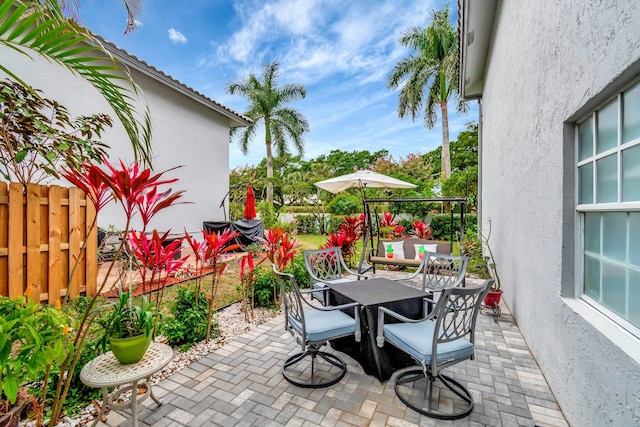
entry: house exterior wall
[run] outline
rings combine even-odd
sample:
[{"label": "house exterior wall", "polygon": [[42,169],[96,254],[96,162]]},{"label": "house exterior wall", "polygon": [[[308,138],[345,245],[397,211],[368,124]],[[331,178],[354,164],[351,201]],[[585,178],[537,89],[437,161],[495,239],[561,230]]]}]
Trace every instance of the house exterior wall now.
[{"label": "house exterior wall", "polygon": [[640,55],[640,4],[634,0],[593,2],[579,0],[560,2],[546,0],[527,2],[504,0],[498,8],[483,93],[482,142],[482,217],[485,234],[491,219],[491,245],[495,255],[505,299],[569,422],[574,426],[640,425],[640,346],[639,341],[581,301],[576,290],[576,259],[574,123],[639,73]]},{"label": "house exterior wall", "polygon": [[[162,231],[171,229],[173,233],[196,232],[201,229],[203,221],[223,220],[228,212],[228,202],[223,210],[220,205],[228,190],[229,128],[229,119],[217,112],[137,70],[131,70],[134,81],[138,84],[149,107],[152,125],[153,172],[161,172],[177,166],[181,167],[164,175],[168,178],[178,177],[179,181],[169,186],[175,191],[186,190],[181,200],[190,203],[176,205],[156,215],[149,226]],[[102,140],[110,146],[109,157],[112,163],[121,159],[128,165],[134,160],[129,138],[110,107],[93,87],[61,66],[52,64],[37,56],[32,60],[0,46],[3,64],[32,86],[42,90],[45,97],[56,100],[69,109],[72,115],[91,114],[103,112],[109,114],[114,122],[114,126],[103,134]],[[125,219],[121,207],[111,204],[99,213],[98,226],[105,228],[112,224],[121,230],[125,225]],[[136,220],[132,227],[140,229],[141,223]],[[139,102],[139,111],[143,111],[144,104]]]}]

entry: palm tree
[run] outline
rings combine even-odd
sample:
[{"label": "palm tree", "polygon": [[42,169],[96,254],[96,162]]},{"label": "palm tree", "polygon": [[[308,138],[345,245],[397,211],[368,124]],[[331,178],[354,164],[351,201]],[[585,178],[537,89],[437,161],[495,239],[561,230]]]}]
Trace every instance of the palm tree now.
[{"label": "palm tree", "polygon": [[[110,105],[125,129],[131,142],[136,161],[141,160],[150,166],[151,160],[151,125],[148,108],[141,112],[136,111],[133,102],[137,91],[137,87],[126,70],[118,64],[89,30],[77,24],[69,14],[74,15],[70,8],[76,0],[0,0],[0,45],[6,47],[30,57],[34,54],[38,54],[50,61],[63,66],[73,73],[82,77],[95,87]],[[141,0],[123,0],[129,15],[129,22],[134,24],[133,17]],[[28,86],[14,73],[9,69],[10,65],[0,60],[0,70],[24,86]],[[106,57],[107,62],[102,61]]]},{"label": "palm tree", "polygon": [[[285,105],[291,101],[302,99],[306,96],[306,90],[302,85],[294,83],[287,83],[279,89],[276,82],[278,75],[278,62],[263,65],[262,81],[253,74],[227,85],[226,90],[229,94],[238,94],[250,101],[249,109],[244,114],[253,120],[250,125],[242,129],[239,142],[242,153],[247,155],[250,141],[255,135],[258,126],[260,122],[264,123],[267,166],[267,201],[273,204],[273,163],[272,144],[274,144],[278,155],[282,157],[287,151],[289,138],[301,157],[304,151],[304,145],[303,134],[309,130],[307,119],[297,110]],[[231,133],[232,137],[239,128],[232,128]]]},{"label": "palm tree", "polygon": [[457,112],[466,112],[467,104],[459,101],[457,90],[458,82],[458,46],[456,32],[449,20],[449,8],[438,11],[431,11],[432,23],[426,29],[415,27],[405,32],[399,40],[400,44],[415,50],[417,54],[411,54],[401,60],[396,64],[387,80],[387,86],[391,89],[401,88],[399,93],[398,114],[401,119],[409,115],[414,121],[422,112],[424,116],[424,124],[429,130],[435,126],[437,119],[437,106],[439,106],[442,118],[442,141],[441,172],[444,179],[448,178],[451,174],[448,115],[448,102],[452,97],[457,101]]}]

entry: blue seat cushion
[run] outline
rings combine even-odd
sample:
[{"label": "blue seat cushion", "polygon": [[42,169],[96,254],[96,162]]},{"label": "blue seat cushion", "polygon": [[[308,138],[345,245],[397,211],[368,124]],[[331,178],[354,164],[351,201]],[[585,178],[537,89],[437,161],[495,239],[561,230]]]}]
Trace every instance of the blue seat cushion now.
[{"label": "blue seat cushion", "polygon": [[[384,324],[384,335],[387,340],[397,347],[408,353],[417,360],[425,364],[430,364],[432,360],[432,354],[433,336],[435,327],[435,323],[430,320],[414,323],[406,323]],[[437,363],[444,363],[451,360],[456,360],[468,358],[473,354],[473,344],[466,339],[460,338],[456,340],[444,343],[439,343],[437,347]]]},{"label": "blue seat cushion", "polygon": [[[355,333],[356,326],[354,318],[338,310],[328,311],[315,310],[311,309],[304,312],[306,331],[307,334],[306,341],[311,342],[322,342],[331,339]],[[301,327],[299,323],[292,319],[290,319],[292,326],[299,331]]]}]

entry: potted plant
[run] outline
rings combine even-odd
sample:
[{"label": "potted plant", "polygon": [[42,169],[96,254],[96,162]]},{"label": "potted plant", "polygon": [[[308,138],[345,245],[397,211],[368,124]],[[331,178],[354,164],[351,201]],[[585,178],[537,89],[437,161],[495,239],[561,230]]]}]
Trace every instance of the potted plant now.
[{"label": "potted plant", "polygon": [[[489,219],[489,232],[486,237],[481,234],[482,242],[478,237],[476,233],[467,233],[461,251],[465,253],[470,259],[468,272],[475,275],[480,278],[486,279],[490,278],[494,279],[494,283],[483,301],[485,306],[492,307],[499,304],[503,292],[500,285],[500,280],[496,266],[492,250],[489,244],[489,239],[491,232],[491,224]],[[486,248],[488,255],[483,255],[483,243]]]},{"label": "potted plant", "polygon": [[149,302],[146,296],[142,296],[138,304],[133,301],[130,293],[121,291],[117,300],[102,307],[104,314],[98,319],[98,323],[103,330],[99,340],[100,348],[105,349],[108,341],[111,350],[118,361],[123,364],[135,363],[142,359],[152,340],[155,327],[156,313],[153,303]]}]

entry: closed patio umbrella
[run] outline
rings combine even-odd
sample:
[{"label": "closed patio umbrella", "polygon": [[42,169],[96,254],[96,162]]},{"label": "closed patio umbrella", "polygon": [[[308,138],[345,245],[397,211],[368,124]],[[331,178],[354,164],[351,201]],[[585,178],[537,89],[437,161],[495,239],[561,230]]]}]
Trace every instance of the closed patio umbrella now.
[{"label": "closed patio umbrella", "polygon": [[251,185],[248,185],[247,191],[244,212],[244,218],[248,220],[252,220],[256,218],[255,196]]}]

